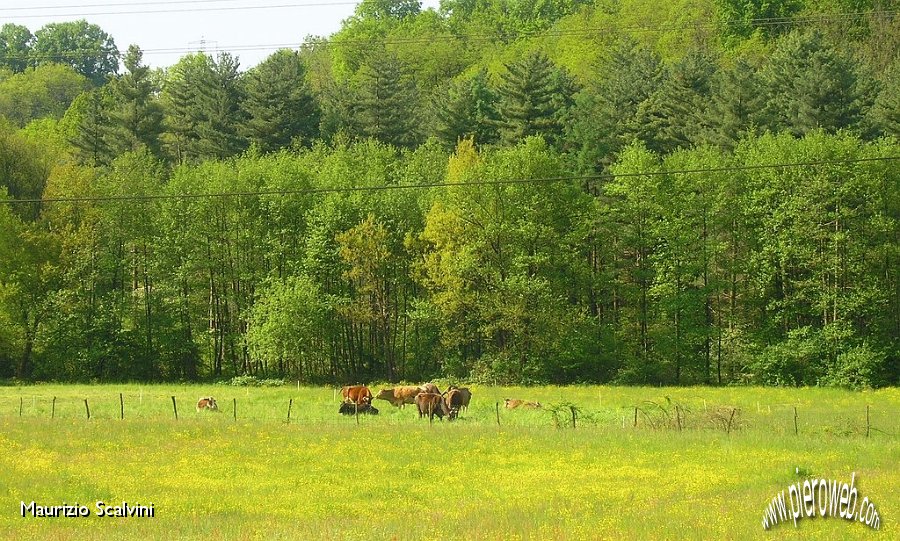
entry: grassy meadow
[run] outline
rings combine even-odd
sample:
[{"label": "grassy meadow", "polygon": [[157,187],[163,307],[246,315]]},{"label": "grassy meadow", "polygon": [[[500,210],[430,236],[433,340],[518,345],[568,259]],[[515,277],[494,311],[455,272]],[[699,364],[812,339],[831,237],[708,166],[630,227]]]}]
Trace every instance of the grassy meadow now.
[{"label": "grassy meadow", "polygon": [[[900,503],[900,389],[857,393],[833,389],[570,387],[490,388],[473,386],[472,406],[456,423],[419,420],[413,406],[400,410],[378,400],[379,416],[341,417],[333,388],[250,388],[223,386],[41,385],[0,388],[0,539],[404,539],[897,539]],[[798,480],[823,477],[848,482],[854,471],[860,500],[869,496],[881,516],[881,531],[833,517],[780,524],[766,533],[761,525],[764,510],[775,494]],[[20,501],[46,505],[81,502],[95,512],[94,501],[154,504],[155,518],[22,518]],[[506,397],[541,401],[543,411],[500,410],[499,428],[495,406]],[[197,397],[215,395],[222,413],[195,412]],[[561,407],[557,426],[550,408],[567,401],[580,409],[573,431],[569,409]],[[174,420],[171,397],[176,395],[180,419]],[[125,420],[120,420],[119,392],[125,400]],[[294,399],[290,423],[286,419],[289,399]],[[83,399],[89,400],[91,419],[87,420]],[[866,438],[866,405],[869,409],[870,433]]]}]

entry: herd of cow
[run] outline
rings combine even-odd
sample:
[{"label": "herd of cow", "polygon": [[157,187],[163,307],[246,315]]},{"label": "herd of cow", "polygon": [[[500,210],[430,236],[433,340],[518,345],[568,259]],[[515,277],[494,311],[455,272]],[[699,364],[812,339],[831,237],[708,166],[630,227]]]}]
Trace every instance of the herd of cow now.
[{"label": "herd of cow", "polygon": [[368,387],[364,385],[358,385],[346,386],[341,389],[342,397],[342,403],[338,413],[349,415],[360,413],[371,414],[378,414],[378,410],[371,404],[374,399],[381,399],[390,402],[393,406],[401,408],[408,404],[416,404],[420,419],[427,416],[431,421],[436,415],[441,421],[445,415],[450,420],[456,419],[463,408],[467,410],[472,396],[469,389],[451,385],[443,394],[436,385],[431,382],[416,386],[400,386],[382,390],[374,396]]},{"label": "herd of cow", "polygon": [[[468,388],[451,385],[443,394],[433,382],[415,386],[400,386],[382,390],[374,396],[366,385],[356,385],[346,386],[341,389],[342,401],[338,413],[345,415],[370,414],[379,414],[378,410],[371,404],[374,399],[386,400],[396,407],[401,408],[408,404],[416,404],[420,419],[427,416],[431,421],[436,415],[441,421],[445,415],[450,420],[456,419],[462,409],[468,410],[472,394]],[[506,409],[525,408],[542,408],[540,402],[506,398],[504,404]],[[212,396],[199,398],[196,411],[219,411],[216,401]]]}]

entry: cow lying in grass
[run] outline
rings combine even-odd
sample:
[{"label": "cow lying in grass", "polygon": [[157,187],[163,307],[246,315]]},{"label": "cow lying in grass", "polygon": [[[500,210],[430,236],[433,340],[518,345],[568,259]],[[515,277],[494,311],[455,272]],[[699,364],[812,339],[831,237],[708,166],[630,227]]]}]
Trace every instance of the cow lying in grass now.
[{"label": "cow lying in grass", "polygon": [[511,399],[507,398],[505,401],[505,406],[507,409],[526,408],[537,409],[543,407],[539,402],[527,401],[519,399]]},{"label": "cow lying in grass", "polygon": [[198,412],[205,410],[214,411],[218,412],[219,410],[215,398],[211,397],[204,397],[199,399],[196,408]]},{"label": "cow lying in grass", "polygon": [[379,411],[369,403],[355,404],[351,402],[343,402],[340,406],[339,413],[343,415],[355,415],[358,407],[358,413],[361,414],[377,415]]},{"label": "cow lying in grass", "polygon": [[431,421],[436,414],[442,421],[444,415],[449,415],[450,411],[444,399],[440,394],[434,393],[420,393],[415,398],[415,402],[417,406],[420,418],[428,416]]}]

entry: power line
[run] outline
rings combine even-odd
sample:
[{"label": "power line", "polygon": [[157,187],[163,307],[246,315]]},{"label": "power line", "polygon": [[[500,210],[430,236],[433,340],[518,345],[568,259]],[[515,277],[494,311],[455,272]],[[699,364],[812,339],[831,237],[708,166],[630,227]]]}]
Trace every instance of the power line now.
[{"label": "power line", "polygon": [[[275,50],[285,48],[323,48],[338,45],[392,45],[425,44],[456,41],[477,43],[488,42],[499,39],[543,37],[548,38],[600,35],[612,32],[642,33],[647,32],[665,32],[694,29],[712,29],[722,26],[741,26],[745,25],[756,28],[773,27],[831,22],[851,21],[867,17],[890,17],[900,14],[899,10],[881,10],[875,11],[812,15],[800,17],[780,17],[752,19],[748,21],[735,20],[716,22],[710,21],[653,26],[639,25],[620,27],[594,27],[565,30],[528,31],[505,33],[498,32],[442,35],[425,37],[384,39],[370,38],[341,38],[315,42],[270,44],[250,44],[220,47],[221,49],[231,51],[248,51]],[[7,54],[5,58],[18,59],[74,60],[79,58],[93,56],[95,52],[84,50],[73,50],[62,54]],[[195,52],[195,49],[187,47],[171,47],[143,49],[144,54],[174,54]],[[247,6],[240,9],[252,9],[280,6]],[[305,6],[314,6],[318,4],[301,4]]]},{"label": "power line", "polygon": [[236,6],[199,7],[191,8],[172,8],[94,12],[84,12],[45,14],[5,15],[3,19],[22,19],[56,17],[77,17],[81,18],[94,16],[159,14],[228,11],[236,11],[314,7],[325,7],[351,5],[357,5],[358,2],[319,2],[315,3],[288,4],[266,5]]},{"label": "power line", "polygon": [[[14,7],[0,7],[0,12],[13,11],[50,10],[73,9],[125,7],[165,5],[204,4],[213,3],[228,3],[246,1],[244,0],[165,0],[163,1],[150,1],[115,3],[91,4],[79,4],[44,6]],[[360,2],[330,2],[326,5],[342,5],[357,4]],[[46,16],[54,16],[51,13]]]},{"label": "power line", "polygon": [[64,198],[20,199],[8,199],[0,201],[13,204],[106,202],[135,201],[180,200],[213,198],[301,195],[365,192],[469,186],[488,186],[515,185],[535,183],[550,183],[583,180],[596,180],[645,176],[650,177],[685,174],[717,173],[772,169],[779,169],[892,161],[900,160],[900,156],[880,157],[769,164],[763,164],[709,168],[654,171],[532,178],[506,179],[453,182],[384,185],[374,186],[322,188],[314,188],[290,190],[265,190],[259,191],[203,193],[103,196],[91,196]]}]

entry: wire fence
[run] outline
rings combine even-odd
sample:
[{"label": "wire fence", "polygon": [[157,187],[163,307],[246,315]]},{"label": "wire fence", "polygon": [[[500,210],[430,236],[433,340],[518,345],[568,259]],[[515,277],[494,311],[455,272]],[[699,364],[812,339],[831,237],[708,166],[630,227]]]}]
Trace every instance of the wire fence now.
[{"label": "wire fence", "polygon": [[[642,401],[629,404],[576,403],[563,401],[513,409],[506,408],[503,401],[473,398],[472,403],[461,411],[455,423],[466,425],[493,425],[502,428],[540,428],[647,431],[663,432],[720,431],[729,434],[747,431],[799,436],[819,436],[894,439],[900,437],[900,417],[890,404],[848,404],[770,403],[756,402],[753,406],[721,404],[703,399],[684,401]],[[380,414],[372,416],[363,411],[340,415],[340,392],[335,389],[323,389],[297,396],[287,396],[283,393],[256,393],[247,388],[235,390],[217,397],[217,411],[197,409],[197,396],[145,391],[95,394],[85,397],[21,393],[0,397],[0,416],[10,418],[102,422],[110,421],[197,422],[225,423],[230,422],[273,423],[314,425],[321,424],[375,423],[389,425],[406,425],[420,417],[415,404],[399,408],[377,400],[373,404]]]}]

